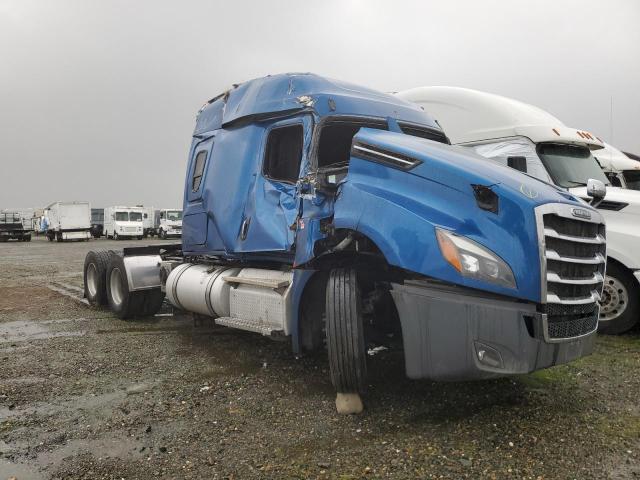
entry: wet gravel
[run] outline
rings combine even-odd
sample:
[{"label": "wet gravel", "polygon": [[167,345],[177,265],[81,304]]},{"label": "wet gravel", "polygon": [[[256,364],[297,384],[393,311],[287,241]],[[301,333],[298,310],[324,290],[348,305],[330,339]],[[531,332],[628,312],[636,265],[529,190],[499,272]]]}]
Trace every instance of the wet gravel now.
[{"label": "wet gravel", "polygon": [[399,355],[387,351],[373,357],[371,379],[362,416],[337,416],[325,357],[294,358],[288,344],[208,324],[196,325],[185,315],[163,316],[139,322],[122,322],[104,310],[93,309],[47,288],[52,281],[81,286],[83,257],[88,250],[155,243],[151,241],[116,242],[104,240],[61,245],[36,239],[30,243],[0,243],[0,478],[32,479],[321,478],[617,479],[640,478],[640,337],[636,334],[619,337],[599,337],[596,353],[573,364],[515,378],[469,383],[434,383],[405,380]]}]

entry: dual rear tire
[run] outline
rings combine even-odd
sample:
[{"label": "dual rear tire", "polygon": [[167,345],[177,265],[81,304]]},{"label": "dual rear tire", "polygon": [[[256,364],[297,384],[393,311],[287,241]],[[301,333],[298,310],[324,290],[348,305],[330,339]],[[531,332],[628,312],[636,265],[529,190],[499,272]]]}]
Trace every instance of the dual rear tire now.
[{"label": "dual rear tire", "polygon": [[108,306],[119,318],[127,320],[139,317],[152,316],[160,310],[165,296],[160,288],[132,291],[129,285],[123,256],[113,251],[93,251],[88,253],[84,265],[85,295],[90,304],[98,306]]}]

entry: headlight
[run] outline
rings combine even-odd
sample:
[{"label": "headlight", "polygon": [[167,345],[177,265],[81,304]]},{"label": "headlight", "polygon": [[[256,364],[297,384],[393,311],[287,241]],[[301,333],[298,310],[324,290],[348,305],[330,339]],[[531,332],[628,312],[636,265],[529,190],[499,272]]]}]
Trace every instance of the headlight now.
[{"label": "headlight", "polygon": [[479,244],[467,238],[442,229],[436,228],[436,235],[441,252],[446,261],[465,277],[472,278],[500,285],[509,288],[516,288],[516,282],[511,268],[497,255]]}]

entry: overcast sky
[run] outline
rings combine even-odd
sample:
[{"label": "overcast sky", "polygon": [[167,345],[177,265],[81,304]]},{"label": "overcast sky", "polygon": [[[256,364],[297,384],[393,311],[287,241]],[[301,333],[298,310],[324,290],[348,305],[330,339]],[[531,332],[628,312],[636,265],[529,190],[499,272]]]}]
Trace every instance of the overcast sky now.
[{"label": "overcast sky", "polygon": [[588,130],[621,149],[640,153],[640,0],[450,1],[230,1],[0,0],[0,208],[42,206],[57,200],[88,200],[95,206],[141,203],[166,207],[181,205],[184,174],[195,114],[202,104],[234,83],[268,74],[290,71],[309,71],[391,92],[423,85],[453,85],[479,89],[512,97],[546,109],[570,126]]}]

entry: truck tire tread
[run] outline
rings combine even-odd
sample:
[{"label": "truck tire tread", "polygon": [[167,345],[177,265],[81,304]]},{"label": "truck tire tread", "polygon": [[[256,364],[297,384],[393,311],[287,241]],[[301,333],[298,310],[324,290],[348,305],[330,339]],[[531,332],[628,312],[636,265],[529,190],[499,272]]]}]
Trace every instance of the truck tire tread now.
[{"label": "truck tire tread", "polygon": [[357,393],[364,390],[366,377],[366,351],[361,309],[361,301],[356,270],[343,268],[331,270],[327,287],[326,302],[326,330],[330,369],[332,383],[338,392],[345,393]]}]

